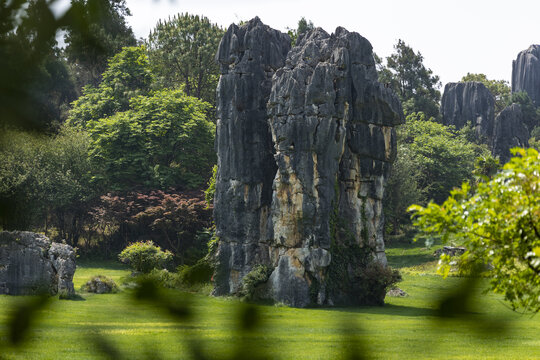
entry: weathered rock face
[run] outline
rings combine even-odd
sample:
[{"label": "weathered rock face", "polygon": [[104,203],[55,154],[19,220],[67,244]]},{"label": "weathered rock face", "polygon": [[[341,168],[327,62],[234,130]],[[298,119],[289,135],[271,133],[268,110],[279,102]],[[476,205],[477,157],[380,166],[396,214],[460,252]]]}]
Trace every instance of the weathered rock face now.
[{"label": "weathered rock face", "polygon": [[519,53],[516,60],[513,61],[512,72],[512,93],[522,91],[526,91],[536,106],[540,106],[540,45],[531,45],[529,48]]},{"label": "weathered rock face", "polygon": [[504,163],[508,161],[512,155],[509,150],[514,147],[529,147],[528,140],[530,136],[528,129],[524,124],[523,115],[519,104],[512,104],[504,109],[497,117],[495,120],[494,135],[492,151],[494,156],[499,156],[501,163]]},{"label": "weathered rock face", "polygon": [[[306,306],[310,304],[345,304],[361,302],[354,284],[369,261],[385,262],[383,234],[382,201],[385,180],[396,152],[395,125],[403,121],[401,106],[394,93],[377,82],[371,44],[360,35],[338,28],[332,36],[321,29],[315,29],[299,39],[297,46],[289,51],[287,36],[265,26],[256,18],[241,28],[232,25],[222,41],[217,57],[221,64],[233,54],[239,65],[225,67],[218,88],[218,131],[217,135],[218,171],[214,208],[217,231],[220,237],[215,294],[236,293],[244,276],[257,264],[264,264],[273,269],[266,286],[267,297],[295,306]],[[249,46],[274,52],[258,52],[262,56],[249,56],[250,66],[255,69],[266,68],[265,76],[247,78],[234,72],[245,73],[241,58],[253,52]],[[246,108],[233,107],[234,103],[243,103],[255,94],[258,112],[246,116],[244,126],[232,128]],[[257,151],[249,147],[252,142],[230,144],[239,136],[252,139],[255,125],[256,124]],[[245,39],[257,34],[258,40],[251,45],[244,40],[231,40],[234,36]],[[241,86],[248,89],[257,88],[257,93],[226,90]],[[240,56],[230,44],[245,43]]]},{"label": "weathered rock face", "polygon": [[477,136],[488,143],[492,143],[492,138],[494,125],[495,101],[493,96],[489,90],[480,82],[463,82],[461,83],[450,83],[446,84],[441,102],[441,107],[442,121],[444,125],[453,125],[458,129],[462,129],[469,121],[475,128]]},{"label": "weathered rock face", "polygon": [[214,206],[214,216],[218,235],[221,240],[218,251],[219,275],[220,281],[216,281],[215,294],[226,294],[237,291],[241,280],[254,264],[266,263],[268,256],[267,250],[263,244],[273,238],[269,215],[272,198],[272,184],[277,168],[273,155],[274,151],[266,111],[266,105],[272,85],[271,79],[275,71],[284,65],[285,58],[290,48],[290,37],[266,26],[257,17],[243,27],[231,25],[221,41],[216,58],[220,65],[221,75],[217,90],[217,125],[216,148],[218,155],[218,168]]},{"label": "weathered rock face", "polygon": [[72,247],[64,244],[52,243],[47,237],[30,232],[5,232],[0,232],[0,294],[21,295],[27,295],[45,292],[52,294],[63,292],[74,295],[74,290],[72,281],[75,270],[75,254]]}]

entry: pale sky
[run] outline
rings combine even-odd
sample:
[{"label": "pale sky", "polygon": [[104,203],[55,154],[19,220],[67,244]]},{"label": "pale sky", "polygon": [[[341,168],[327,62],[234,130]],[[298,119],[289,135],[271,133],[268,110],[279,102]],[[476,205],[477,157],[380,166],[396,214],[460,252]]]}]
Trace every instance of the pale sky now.
[{"label": "pale sky", "polygon": [[540,42],[540,1],[530,0],[448,0],[444,1],[430,0],[382,0],[358,1],[280,0],[274,1],[242,0],[126,0],[133,16],[127,18],[137,37],[146,38],[158,20],[182,12],[207,16],[211,21],[225,27],[240,20],[248,20],[258,15],[265,24],[282,31],[289,27],[296,28],[297,22],[302,16],[329,32],[333,32],[337,26],[342,26],[351,31],[356,31],[368,39],[379,56],[387,56],[392,53],[394,44],[401,38],[416,51],[420,51],[424,57],[424,64],[440,76],[443,87],[445,83],[459,81],[467,72],[484,73],[491,79],[511,80],[512,62],[520,51]]}]

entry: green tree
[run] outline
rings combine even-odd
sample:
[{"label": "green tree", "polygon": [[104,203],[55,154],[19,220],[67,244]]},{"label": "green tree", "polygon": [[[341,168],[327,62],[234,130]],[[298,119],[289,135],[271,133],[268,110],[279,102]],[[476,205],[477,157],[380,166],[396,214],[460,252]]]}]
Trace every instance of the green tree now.
[{"label": "green tree", "polygon": [[159,86],[167,88],[183,89],[187,95],[196,97],[211,104],[215,104],[215,92],[219,76],[219,69],[214,58],[225,30],[213,23],[206,17],[186,13],[176,15],[166,21],[159,21],[154,29],[150,32],[147,42],[148,54]]},{"label": "green tree", "polygon": [[66,28],[65,40],[66,46],[65,51],[68,61],[72,64],[79,88],[89,84],[96,87],[101,80],[101,75],[106,69],[108,59],[120,51],[123,47],[136,45],[136,40],[132,31],[125,21],[125,17],[131,15],[124,0],[71,0],[71,7],[79,10],[81,21],[87,26],[82,30],[75,28]]},{"label": "green tree", "polygon": [[88,204],[97,195],[90,181],[90,175],[93,169],[88,156],[90,141],[86,133],[63,127],[57,135],[51,137],[26,133],[7,129],[0,146],[0,201],[4,204],[9,204],[10,213],[2,215],[2,227],[9,229],[27,230],[42,229],[46,230],[51,226],[57,227],[61,238],[75,244],[82,230],[82,220],[85,216]]},{"label": "green tree", "polygon": [[[503,294],[514,308],[522,308],[534,312],[540,311],[540,194],[540,155],[535,149],[517,149],[513,151],[519,156],[512,158],[492,180],[480,183],[473,189],[467,182],[459,189],[454,190],[449,198],[441,206],[431,202],[426,207],[418,206],[410,207],[414,212],[415,224],[421,232],[420,237],[439,237],[445,242],[452,240],[465,246],[467,250],[460,260],[460,264],[490,264],[484,268],[490,276],[492,291]],[[442,274],[447,275],[450,267],[450,257],[443,257],[442,265],[439,269]]]},{"label": "green tree", "polygon": [[410,217],[406,210],[413,203],[424,204],[429,200],[433,200],[439,203],[444,201],[454,187],[459,186],[464,180],[470,180],[474,179],[475,159],[479,156],[490,159],[490,153],[486,146],[473,143],[469,140],[467,131],[462,130],[457,131],[452,127],[447,127],[431,119],[427,121],[424,113],[414,113],[407,116],[406,123],[397,129],[398,154],[386,187],[384,203],[385,209],[385,215],[389,222],[393,234],[398,234],[403,227],[410,224]]},{"label": "green tree", "polygon": [[297,42],[299,36],[305,33],[310,30],[313,30],[315,27],[312,21],[310,19],[309,21],[304,18],[306,17],[302,17],[298,22],[297,27],[296,29],[287,28],[288,31],[288,35],[290,36],[292,46],[295,46]]},{"label": "green tree", "polygon": [[138,47],[126,47],[119,53],[110,59],[108,67],[102,76],[103,80],[98,87],[87,85],[83,90],[83,95],[73,103],[73,107],[68,118],[68,123],[74,126],[79,126],[84,128],[89,121],[98,119],[110,116],[117,112],[126,111],[129,107],[130,99],[139,95],[145,95],[149,93],[153,79],[145,48],[142,45]]},{"label": "green tree", "polygon": [[495,98],[495,113],[497,114],[501,112],[504,108],[509,98],[511,93],[511,89],[506,80],[489,80],[486,75],[481,73],[477,74],[473,73],[466,73],[468,74],[462,77],[461,82],[482,82]]},{"label": "green tree", "polygon": [[432,199],[438,203],[444,201],[454,187],[459,186],[463,181],[472,179],[475,159],[480,156],[485,156],[490,153],[485,145],[477,145],[467,140],[466,135],[461,131],[456,131],[454,127],[447,127],[433,121],[426,121],[424,113],[414,113],[407,116],[406,123],[399,128],[398,142],[409,149],[410,157],[413,161],[410,166],[416,166],[420,172],[418,183],[419,188],[424,190],[428,200]]},{"label": "green tree", "polygon": [[428,118],[439,116],[439,103],[441,95],[438,89],[440,85],[439,77],[433,74],[432,70],[425,67],[423,63],[424,59],[420,52],[416,52],[403,41],[400,39],[394,47],[395,52],[386,58],[386,66],[382,65],[382,61],[379,58],[379,78],[380,82],[387,84],[394,89],[398,95],[402,103],[404,111],[406,115],[416,112],[424,112]]},{"label": "green tree", "polygon": [[413,204],[424,203],[425,199],[425,190],[420,188],[420,180],[422,176],[419,165],[416,161],[415,154],[411,154],[410,146],[401,143],[398,147],[398,155],[392,167],[391,174],[386,185],[384,201],[384,211],[385,217],[391,225],[393,235],[397,235],[404,224],[410,223],[410,217],[407,211],[408,207]]},{"label": "green tree", "polygon": [[123,112],[118,112],[111,116],[90,121],[87,125],[92,140],[90,154],[97,168],[94,179],[107,189],[116,190],[170,188],[193,189],[201,186],[208,178],[215,160],[213,145],[215,126],[205,115],[209,105],[193,97],[186,96],[181,90],[162,90],[147,96],[139,96],[131,99],[129,109]]}]

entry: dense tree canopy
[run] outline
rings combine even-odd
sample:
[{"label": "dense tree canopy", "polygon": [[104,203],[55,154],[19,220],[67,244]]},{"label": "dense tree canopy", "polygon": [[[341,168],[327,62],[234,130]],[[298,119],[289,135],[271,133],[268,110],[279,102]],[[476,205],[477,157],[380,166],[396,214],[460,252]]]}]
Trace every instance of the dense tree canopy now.
[{"label": "dense tree canopy", "polygon": [[154,29],[150,32],[147,42],[148,52],[159,86],[167,88],[182,88],[187,95],[196,97],[211,104],[215,104],[215,92],[219,75],[219,69],[214,58],[224,30],[216,24],[211,23],[207,17],[185,13],[176,15],[165,21],[160,20]]},{"label": "dense tree canopy", "polygon": [[382,59],[375,57],[378,63],[379,75],[379,80],[391,86],[397,93],[402,103],[404,111],[406,115],[416,112],[423,112],[428,118],[432,117],[436,118],[439,114],[439,107],[440,93],[438,89],[440,86],[439,77],[433,74],[433,70],[426,68],[423,62],[423,57],[420,52],[416,52],[403,41],[400,39],[394,47],[395,52],[386,58],[386,66],[382,64]]},{"label": "dense tree canopy", "polygon": [[415,161],[421,173],[419,180],[419,186],[426,191],[427,200],[431,199],[439,203],[443,201],[454,187],[459,186],[464,180],[471,179],[476,157],[489,154],[487,147],[474,144],[467,139],[467,130],[456,131],[454,127],[448,127],[432,121],[425,121],[425,115],[413,113],[407,117],[406,123],[400,130],[400,142],[410,149],[411,156]]},{"label": "dense tree canopy", "polygon": [[[417,206],[410,207],[415,213],[415,224],[422,232],[420,236],[441,237],[444,242],[452,241],[466,246],[467,252],[461,257],[463,266],[477,263],[490,264],[485,268],[491,276],[491,287],[495,292],[502,293],[514,308],[521,307],[534,312],[540,311],[540,194],[540,154],[534,149],[527,150],[519,149],[516,157],[512,158],[492,180],[480,183],[473,189],[468,183],[464,183],[460,189],[454,190],[449,198],[440,205],[431,203],[425,207]],[[442,274],[448,274],[450,257],[443,257]]]},{"label": "dense tree canopy", "polygon": [[144,46],[138,47],[127,47],[109,60],[109,66],[103,74],[103,81],[96,87],[89,85],[83,89],[83,95],[73,103],[73,107],[68,118],[68,123],[72,125],[79,126],[84,128],[90,120],[95,120],[112,115],[117,112],[126,111],[129,107],[129,102],[132,97],[140,95],[145,95],[149,93],[153,77]]},{"label": "dense tree canopy", "polygon": [[409,216],[406,211],[408,207],[414,203],[424,203],[429,200],[433,200],[438,203],[444,201],[452,189],[460,185],[463,181],[472,179],[475,166],[475,159],[480,156],[492,160],[486,145],[477,145],[469,139],[467,128],[457,131],[452,127],[448,127],[433,121],[427,121],[423,113],[414,113],[407,116],[406,123],[398,128],[398,154],[389,179],[385,193],[385,214],[391,225],[393,233],[397,233],[402,225],[409,223]]},{"label": "dense tree canopy", "polygon": [[71,241],[78,230],[72,227],[78,227],[84,211],[83,205],[92,199],[96,194],[89,177],[92,167],[88,154],[90,142],[87,134],[64,127],[55,137],[39,136],[18,131],[8,130],[0,143],[0,202],[4,205],[9,204],[10,212],[1,216],[3,227],[9,229],[28,229],[34,226],[45,226],[45,232],[49,224],[56,226],[62,238]]},{"label": "dense tree canopy", "polygon": [[103,184],[109,190],[127,190],[135,188],[154,189],[166,189],[170,187],[188,189],[192,189],[203,185],[210,175],[215,156],[213,146],[215,126],[205,115],[209,105],[195,98],[186,96],[179,90],[162,90],[147,96],[139,96],[131,99],[129,110],[116,113],[112,116],[91,121],[87,125],[92,140],[90,154],[97,168],[94,180]]}]

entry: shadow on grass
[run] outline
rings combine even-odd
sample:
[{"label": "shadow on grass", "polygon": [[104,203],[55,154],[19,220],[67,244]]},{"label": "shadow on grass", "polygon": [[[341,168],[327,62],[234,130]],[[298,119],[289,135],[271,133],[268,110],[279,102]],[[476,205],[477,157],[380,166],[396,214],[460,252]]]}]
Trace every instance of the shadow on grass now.
[{"label": "shadow on grass", "polygon": [[64,297],[62,297],[58,298],[61,300],[78,301],[86,301],[86,299],[82,296],[79,294],[76,294]]},{"label": "shadow on grass", "polygon": [[82,259],[78,259],[76,263],[77,267],[84,268],[96,268],[110,270],[129,270],[128,266],[117,261],[111,260],[94,260]]},{"label": "shadow on grass", "polygon": [[439,260],[431,254],[405,254],[403,255],[388,255],[387,257],[388,263],[391,267],[399,269],[400,268],[416,266]]},{"label": "shadow on grass", "polygon": [[429,308],[423,308],[410,306],[406,306],[390,304],[386,304],[383,306],[369,306],[333,308],[320,308],[319,310],[327,311],[342,312],[366,314],[385,315],[397,316],[412,317],[437,317],[437,310]]}]

